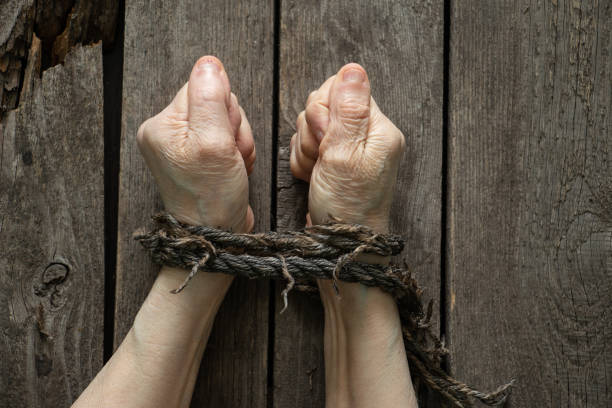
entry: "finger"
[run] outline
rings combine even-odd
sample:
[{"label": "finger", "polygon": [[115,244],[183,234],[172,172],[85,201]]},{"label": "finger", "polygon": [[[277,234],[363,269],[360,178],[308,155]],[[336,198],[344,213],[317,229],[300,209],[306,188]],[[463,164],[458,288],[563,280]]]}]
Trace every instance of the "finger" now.
[{"label": "finger", "polygon": [[300,166],[303,171],[309,175],[308,178],[310,178],[310,173],[312,173],[313,168],[317,160],[309,157],[303,152],[301,146],[302,146],[301,137],[300,133],[297,134],[297,139],[296,143],[294,147],[296,159]]},{"label": "finger", "polygon": [[225,139],[224,141],[233,143],[233,134],[230,123],[228,110],[231,102],[229,80],[222,64],[216,57],[208,56],[199,59],[192,70],[188,85],[188,107],[189,125],[191,129],[196,131],[199,136],[205,138],[213,137]]},{"label": "finger", "polygon": [[247,209],[247,213],[245,221],[246,226],[245,228],[245,232],[249,234],[252,230],[254,226],[254,214],[252,209],[250,205],[249,205]]},{"label": "finger", "polygon": [[330,113],[329,134],[333,135],[333,140],[328,141],[330,144],[351,142],[365,140],[367,135],[370,110],[370,84],[365,70],[358,64],[352,63],[344,66],[339,72],[331,87],[329,99]]},{"label": "finger", "polygon": [[170,105],[176,113],[188,113],[188,82],[186,82],[177,93],[174,98]]},{"label": "finger", "polygon": [[336,76],[336,74],[327,79],[317,91],[311,93],[308,99],[306,109],[306,119],[311,131],[316,138],[316,140],[320,143],[327,131],[329,123],[329,93]]},{"label": "finger", "polygon": [[299,144],[299,150],[301,154],[312,160],[316,160],[318,157],[319,141],[315,137],[311,131],[310,127],[306,121],[306,115],[303,110],[298,117],[297,122],[297,129]]},{"label": "finger", "polygon": [[252,172],[256,156],[256,150],[252,131],[250,124],[242,107],[238,105],[238,109],[241,119],[240,126],[236,135],[236,144],[243,158],[248,175]]},{"label": "finger", "polygon": [[291,141],[290,148],[290,168],[292,173],[294,177],[308,182],[310,179],[310,174],[302,169],[297,159],[296,151],[297,149],[295,147],[297,143],[297,134],[294,134]]},{"label": "finger", "polygon": [[228,111],[229,120],[234,134],[236,134],[240,127],[242,118],[238,101],[236,95],[231,91],[230,98],[230,103]]}]

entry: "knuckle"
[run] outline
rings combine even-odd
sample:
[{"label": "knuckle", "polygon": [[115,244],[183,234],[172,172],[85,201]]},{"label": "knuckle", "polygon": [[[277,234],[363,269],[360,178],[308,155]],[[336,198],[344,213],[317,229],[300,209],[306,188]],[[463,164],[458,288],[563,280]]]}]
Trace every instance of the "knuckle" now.
[{"label": "knuckle", "polygon": [[303,153],[307,156],[311,158],[313,158],[317,157],[318,153],[318,146],[310,138],[309,138],[304,137],[300,139],[300,148]]},{"label": "knuckle", "polygon": [[156,134],[159,133],[155,131],[156,128],[155,117],[151,117],[142,123],[139,127],[136,135],[136,139],[137,143],[140,148],[147,146],[151,147],[159,144],[159,136]]},{"label": "knuckle", "polygon": [[290,168],[291,172],[295,177],[300,178],[300,176],[302,172],[302,170],[299,164],[295,155],[292,155],[290,161]]},{"label": "knuckle", "polygon": [[290,143],[290,149],[293,150],[297,137],[297,133],[294,133],[291,138]]},{"label": "knuckle", "polygon": [[321,117],[327,114],[327,110],[321,104],[317,103],[312,103],[307,106],[305,112],[305,118],[308,124],[312,126],[317,124]]},{"label": "knuckle", "polygon": [[246,144],[246,143],[242,145],[242,153],[244,157],[255,157],[256,153],[256,148],[254,143],[252,143]]},{"label": "knuckle", "polygon": [[296,120],[296,129],[298,129],[302,126],[301,125],[305,120],[305,111],[301,111]]},{"label": "knuckle", "polygon": [[368,118],[370,112],[369,105],[355,100],[347,100],[338,106],[338,113],[341,119],[342,120],[351,123],[358,123],[362,122]]},{"label": "knuckle", "polygon": [[143,146],[143,145],[148,138],[149,137],[148,128],[147,128],[149,119],[147,120],[141,124],[138,129],[136,137],[136,140],[139,146]]},{"label": "knuckle", "polygon": [[245,166],[248,167],[252,167],[256,160],[256,154],[254,150],[247,158],[245,161]]},{"label": "knuckle", "polygon": [[396,127],[396,131],[392,133],[391,142],[391,146],[392,150],[400,154],[404,152],[406,148],[406,143],[404,134],[398,129]]},{"label": "knuckle", "polygon": [[308,96],[307,101],[307,105],[311,103],[316,97],[317,93],[316,89],[315,91],[311,91]]}]

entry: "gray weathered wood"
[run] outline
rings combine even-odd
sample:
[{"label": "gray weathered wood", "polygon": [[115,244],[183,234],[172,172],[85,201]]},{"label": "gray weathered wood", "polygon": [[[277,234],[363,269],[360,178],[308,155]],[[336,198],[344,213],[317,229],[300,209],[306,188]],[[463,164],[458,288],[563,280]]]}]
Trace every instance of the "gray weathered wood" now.
[{"label": "gray weathered wood", "polygon": [[612,142],[610,107],[612,103],[612,3],[552,0],[545,2],[490,1],[451,2],[450,99],[449,243],[449,333],[453,372],[461,379],[479,387],[492,388],[514,377],[519,381],[511,398],[511,407],[609,407],[612,396]]},{"label": "gray weathered wood", "polygon": [[25,67],[25,58],[28,52],[33,30],[35,9],[33,0],[5,0],[0,5],[0,119],[8,111],[17,107],[22,74]]},{"label": "gray weathered wood", "polygon": [[[192,66],[201,55],[212,54],[218,56],[224,63],[229,74],[232,87],[249,118],[256,139],[257,161],[250,183],[251,204],[256,215],[256,230],[268,230],[270,226],[270,189],[272,140],[273,56],[273,3],[258,4],[242,0],[204,2],[193,0],[179,2],[147,1],[128,1],[126,8],[121,158],[119,203],[117,288],[116,297],[115,347],[123,340],[159,268],[150,263],[147,255],[131,238],[132,232],[137,228],[148,224],[149,216],[161,208],[155,184],[135,145],[135,137],[139,124],[165,107],[188,78]],[[236,280],[219,313],[205,354],[193,400],[193,406],[261,407],[266,405],[269,283]]]},{"label": "gray weathered wood", "polygon": [[[440,276],[442,137],[443,51],[443,1],[401,1],[389,2],[353,1],[292,1],[281,1],[280,66],[280,108],[277,200],[277,226],[280,231],[303,227],[307,208],[307,184],[292,178],[289,168],[289,144],[299,112],[304,109],[307,95],[346,63],[353,61],[363,64],[369,74],[375,99],[381,108],[406,136],[407,152],[403,159],[392,215],[392,230],[404,234],[407,244],[405,254],[421,284],[426,287],[426,296],[434,299],[439,309]],[[274,352],[274,407],[322,407],[324,399],[324,377],[322,336],[323,320],[320,301],[292,292],[289,299],[289,307],[283,315],[276,315]],[[276,293],[276,312],[282,308],[282,301]],[[436,311],[434,318],[437,326],[440,317]]]},{"label": "gray weathered wood", "polygon": [[0,407],[68,407],[102,367],[103,351],[104,279],[103,222],[103,121],[102,46],[76,47],[66,56],[65,65],[46,70],[40,79],[40,42],[34,39],[18,108],[8,112],[0,127],[0,283]]},{"label": "gray weathered wood", "polygon": [[113,43],[119,0],[84,1],[64,0],[3,0],[0,4],[0,119],[6,111],[17,107],[20,86],[26,63],[26,58],[33,32],[40,38],[43,51],[42,56],[43,69],[63,62],[66,55],[75,44],[89,44],[102,40],[106,50]]}]

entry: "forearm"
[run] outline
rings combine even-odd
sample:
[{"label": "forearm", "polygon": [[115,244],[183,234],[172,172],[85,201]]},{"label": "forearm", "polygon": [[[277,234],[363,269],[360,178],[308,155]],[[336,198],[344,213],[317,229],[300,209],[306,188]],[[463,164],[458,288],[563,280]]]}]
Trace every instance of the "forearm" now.
[{"label": "forearm", "polygon": [[376,288],[368,288],[360,284],[339,282],[339,298],[329,281],[320,281],[319,285],[325,312],[325,326],[324,339],[326,374],[326,407],[416,407],[417,403],[408,368],[397,307],[392,297]]},{"label": "forearm", "polygon": [[114,355],[77,401],[74,407],[179,407],[188,407],[190,402],[199,366],[216,314],[224,296],[232,281],[230,277],[224,275],[203,273],[197,275],[180,294],[171,294],[170,290],[177,288],[186,276],[187,271],[163,267],[126,337]]}]

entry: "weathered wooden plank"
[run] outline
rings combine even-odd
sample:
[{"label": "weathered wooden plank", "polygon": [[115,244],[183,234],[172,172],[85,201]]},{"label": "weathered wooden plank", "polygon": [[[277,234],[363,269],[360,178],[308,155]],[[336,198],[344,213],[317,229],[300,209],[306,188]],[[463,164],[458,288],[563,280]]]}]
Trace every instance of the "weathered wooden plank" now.
[{"label": "weathered wooden plank", "polygon": [[28,52],[33,30],[35,9],[33,0],[7,0],[0,3],[0,120],[7,111],[17,107],[22,74],[25,68],[25,60]]},{"label": "weathered wooden plank", "polygon": [[0,127],[0,285],[0,405],[8,407],[50,407],[69,406],[102,366],[103,352],[104,276],[103,224],[103,121],[102,50],[100,45],[89,47],[76,47],[66,55],[65,64],[45,71],[40,79],[40,42],[34,39],[18,108],[8,112]]},{"label": "weathered wooden plank", "polygon": [[511,399],[513,407],[608,407],[612,396],[612,146],[610,108],[612,101],[612,5],[608,2],[584,2],[557,0],[548,2],[500,1],[494,5],[486,1],[451,2],[450,96],[449,255],[449,326],[452,369],[458,377],[480,387],[491,388],[513,377],[519,381]]},{"label": "weathered wooden plank", "polygon": [[[154,181],[141,158],[135,143],[135,137],[139,124],[165,107],[188,78],[192,66],[201,55],[214,54],[223,61],[229,74],[232,87],[249,118],[256,139],[257,161],[254,173],[250,179],[251,204],[255,213],[257,230],[268,230],[270,226],[270,188],[272,144],[273,52],[273,3],[259,4],[242,0],[201,2],[196,0],[178,2],[146,1],[128,1],[126,9],[121,158],[119,204],[118,262],[116,304],[115,346],[123,339],[158,270],[148,259],[147,254],[130,238],[133,230],[148,223],[149,216],[161,208]],[[269,283],[237,280],[233,285],[218,315],[204,358],[192,405],[211,406],[254,407],[265,406],[267,387],[268,312]]]},{"label": "weathered wooden plank", "polygon": [[[307,184],[292,178],[289,168],[289,141],[295,130],[295,120],[304,106],[308,94],[346,63],[353,61],[362,64],[369,73],[375,99],[382,109],[406,136],[407,152],[403,160],[392,213],[392,230],[403,234],[407,241],[405,255],[421,283],[427,288],[426,295],[434,299],[439,308],[440,268],[443,58],[443,1],[405,1],[383,2],[357,1],[291,1],[281,1],[280,66],[280,108],[277,201],[277,226],[280,231],[303,227],[307,210]],[[320,407],[324,405],[324,377],[322,336],[323,318],[320,301],[292,292],[284,315],[276,315],[274,352],[274,407]],[[282,301],[276,294],[277,311],[282,309]],[[439,315],[436,311],[434,319],[438,324]]]},{"label": "weathered wooden plank", "polygon": [[43,69],[63,62],[66,55],[75,44],[89,44],[102,40],[105,50],[113,44],[119,0],[84,1],[64,0],[3,0],[0,4],[0,119],[6,111],[16,108],[27,56],[33,30],[40,39],[42,47],[42,63]]}]

